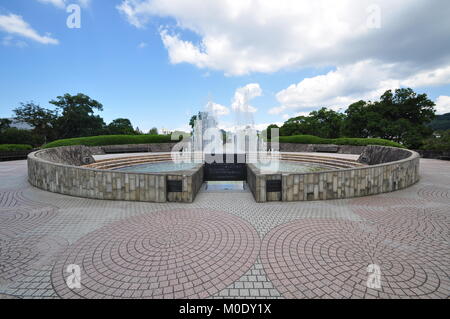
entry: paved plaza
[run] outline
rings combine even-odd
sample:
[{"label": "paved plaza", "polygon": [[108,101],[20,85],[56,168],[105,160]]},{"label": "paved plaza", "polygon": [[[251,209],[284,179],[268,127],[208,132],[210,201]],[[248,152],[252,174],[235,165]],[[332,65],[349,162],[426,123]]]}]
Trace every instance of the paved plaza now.
[{"label": "paved plaza", "polygon": [[[72,197],[42,191],[27,184],[27,161],[0,162],[0,298],[448,298],[450,291],[450,227],[450,162],[421,159],[421,182],[407,189],[383,195],[343,200],[286,203],[278,202],[257,204],[248,190],[224,192],[213,188],[201,190],[193,204],[104,201]],[[81,270],[81,288],[69,289],[66,283],[68,265],[79,265]],[[371,264],[378,265],[381,272],[381,289],[367,288],[368,268]]]}]

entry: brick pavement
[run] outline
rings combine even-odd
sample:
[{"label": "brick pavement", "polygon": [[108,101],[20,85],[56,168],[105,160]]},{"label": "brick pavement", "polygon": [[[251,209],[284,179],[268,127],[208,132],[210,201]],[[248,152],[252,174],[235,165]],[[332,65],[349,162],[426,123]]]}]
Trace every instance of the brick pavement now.
[{"label": "brick pavement", "polygon": [[[238,298],[448,298],[450,290],[449,226],[450,218],[450,162],[421,160],[421,181],[412,187],[393,193],[356,199],[299,203],[255,203],[249,192],[201,192],[193,204],[166,203],[162,204],[89,200],[50,193],[30,187],[27,182],[25,161],[0,163],[0,298]],[[65,283],[68,263],[81,266],[81,289],[69,289]],[[367,288],[368,264],[379,264],[381,272],[381,289]]]}]

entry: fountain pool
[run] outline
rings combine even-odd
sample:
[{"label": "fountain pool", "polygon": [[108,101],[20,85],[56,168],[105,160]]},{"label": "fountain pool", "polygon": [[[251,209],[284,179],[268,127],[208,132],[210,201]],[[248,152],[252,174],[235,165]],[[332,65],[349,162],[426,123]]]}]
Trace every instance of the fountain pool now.
[{"label": "fountain pool", "polygon": [[[272,162],[269,166],[259,162],[254,164],[259,169],[268,173],[306,173],[323,171],[333,169],[333,167],[314,163],[282,161],[281,161],[277,163]],[[117,171],[139,173],[160,173],[182,171],[193,169],[199,165],[194,163],[178,163],[167,161],[168,162],[152,163],[148,163],[123,167],[114,169]]]},{"label": "fountain pool", "polygon": [[115,169],[113,170],[125,172],[140,173],[156,173],[171,172],[189,170],[193,169],[198,166],[198,164],[192,163],[186,163],[164,162],[158,163],[149,163],[124,167]]},{"label": "fountain pool", "polygon": [[328,170],[333,169],[333,167],[318,164],[314,163],[299,162],[281,161],[277,162],[279,163],[273,163],[273,162],[268,165],[264,165],[263,163],[259,163],[254,164],[257,168],[267,173],[303,173],[316,172]]}]

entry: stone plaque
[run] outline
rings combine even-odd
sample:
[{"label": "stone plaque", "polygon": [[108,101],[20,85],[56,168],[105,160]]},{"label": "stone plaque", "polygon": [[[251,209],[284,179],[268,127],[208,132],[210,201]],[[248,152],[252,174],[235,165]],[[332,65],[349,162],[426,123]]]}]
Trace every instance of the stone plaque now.
[{"label": "stone plaque", "polygon": [[168,180],[167,183],[167,192],[182,192],[182,181],[172,180]]},{"label": "stone plaque", "polygon": [[266,183],[266,192],[281,192],[282,190],[282,181],[280,180],[267,180]]}]

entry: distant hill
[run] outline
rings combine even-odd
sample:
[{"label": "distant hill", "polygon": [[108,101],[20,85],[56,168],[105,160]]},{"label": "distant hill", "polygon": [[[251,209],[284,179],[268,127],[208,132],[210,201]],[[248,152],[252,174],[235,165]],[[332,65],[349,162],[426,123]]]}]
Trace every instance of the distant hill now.
[{"label": "distant hill", "polygon": [[428,125],[435,131],[450,130],[450,113],[448,113],[441,115],[437,115],[436,118]]}]

